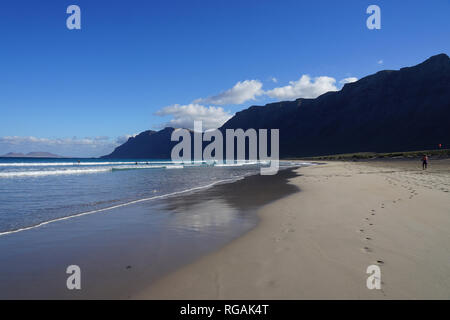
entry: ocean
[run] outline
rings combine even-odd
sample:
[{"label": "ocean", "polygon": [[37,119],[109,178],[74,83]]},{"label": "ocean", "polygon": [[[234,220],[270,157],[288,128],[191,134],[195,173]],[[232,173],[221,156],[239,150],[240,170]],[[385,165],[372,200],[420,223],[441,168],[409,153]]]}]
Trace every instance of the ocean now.
[{"label": "ocean", "polygon": [[[257,208],[297,191],[296,187],[286,182],[297,173],[283,169],[309,165],[301,162],[282,161],[277,176],[260,176],[261,163],[251,162],[222,165],[214,165],[198,162],[182,165],[165,160],[122,159],[121,160],[0,158],[0,299],[19,298],[127,298],[164,275],[221,247],[253,228],[258,223]],[[70,265],[80,266],[83,275],[82,290],[71,291],[66,288],[66,268]]]},{"label": "ocean", "polygon": [[[116,160],[61,158],[56,159],[20,158],[0,158],[0,235],[26,230],[71,217],[95,213],[131,204],[175,195],[204,188],[220,183],[232,182],[246,176],[259,173],[261,163],[253,162],[243,162],[232,164],[210,165],[204,162],[194,162],[182,165],[167,160],[125,159]],[[281,162],[280,167],[305,165],[305,163],[289,162]]]}]

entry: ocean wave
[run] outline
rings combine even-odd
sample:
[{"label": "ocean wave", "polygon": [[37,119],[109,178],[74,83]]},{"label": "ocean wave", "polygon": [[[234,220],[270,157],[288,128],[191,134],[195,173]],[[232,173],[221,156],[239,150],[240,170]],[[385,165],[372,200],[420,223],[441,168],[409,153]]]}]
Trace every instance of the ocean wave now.
[{"label": "ocean wave", "polygon": [[[0,171],[0,178],[36,177],[48,176],[69,175],[88,174],[104,172],[109,172],[130,170],[149,169],[156,169],[160,168],[171,169],[182,169],[185,167],[197,167],[206,162],[200,161],[194,161],[189,164],[189,163],[180,164],[176,162],[164,161],[159,162],[151,162],[151,164],[143,163],[138,163],[136,166],[135,162],[102,162],[103,167],[84,168],[59,169],[17,171]],[[250,165],[266,165],[270,163],[269,161],[240,161],[233,163],[228,163],[216,162],[212,165],[216,167],[240,167]],[[299,162],[283,161],[283,163],[292,165],[293,166],[300,166],[315,165],[314,163],[304,162]],[[109,167],[106,165],[114,165],[114,164],[119,166],[113,166]]]},{"label": "ocean wave", "polygon": [[255,162],[246,162],[228,163],[215,163],[214,166],[219,167],[237,167],[241,166],[250,165],[265,164],[261,162],[253,161]]},{"label": "ocean wave", "polygon": [[[0,163],[0,167],[41,167],[64,166],[76,167],[81,166],[102,166],[125,165],[160,165],[165,164],[182,165],[180,164],[189,165],[214,164],[220,166],[225,163],[219,162],[215,160],[197,160],[188,162],[176,161],[130,161],[108,162],[81,162],[79,163],[75,161],[65,162],[15,162],[7,163],[9,162]],[[262,164],[266,164],[270,161],[237,161],[234,165],[245,165]]]},{"label": "ocean wave", "polygon": [[30,171],[20,171],[0,172],[0,178],[5,178],[26,177],[37,177],[41,176],[60,175],[86,174],[103,172],[107,172],[112,170],[112,168],[97,168],[93,169],[78,169],[56,170],[52,170]]},{"label": "ocean wave", "polygon": [[112,167],[112,171],[121,171],[130,170],[149,169],[164,168],[167,166],[163,165],[128,165],[130,166]]},{"label": "ocean wave", "polygon": [[[0,163],[0,167],[26,167],[45,166],[49,167],[54,166],[97,166],[120,165],[135,165],[136,161],[116,162],[79,162],[81,163],[70,161],[72,162],[26,162],[4,163]],[[139,165],[152,164],[165,164],[176,163],[178,162],[166,161],[145,161],[141,162],[137,161],[138,166]]]},{"label": "ocean wave", "polygon": [[53,170],[42,170],[16,171],[0,172],[0,178],[6,178],[29,177],[51,176],[64,175],[85,174],[105,172],[109,172],[131,170],[149,169],[166,168],[170,169],[175,168],[183,168],[183,166],[173,165],[168,166],[166,165],[127,165],[129,166],[111,167],[107,167],[87,169],[75,169]]}]

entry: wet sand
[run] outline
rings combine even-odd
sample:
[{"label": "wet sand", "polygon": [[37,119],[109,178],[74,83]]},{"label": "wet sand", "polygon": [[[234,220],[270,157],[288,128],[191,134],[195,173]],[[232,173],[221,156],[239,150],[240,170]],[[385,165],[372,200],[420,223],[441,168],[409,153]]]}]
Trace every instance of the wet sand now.
[{"label": "wet sand", "polygon": [[[219,250],[203,257],[188,265],[163,277],[132,297],[143,299],[450,299],[450,289],[450,160],[432,160],[428,171],[422,171],[420,161],[328,162],[322,165],[297,169],[298,176],[289,178],[289,184],[302,191],[265,205],[258,212],[260,219],[258,226]],[[366,270],[369,265],[378,265],[381,270],[381,290],[369,290],[366,285],[367,276]],[[263,196],[270,194],[264,191]]]}]

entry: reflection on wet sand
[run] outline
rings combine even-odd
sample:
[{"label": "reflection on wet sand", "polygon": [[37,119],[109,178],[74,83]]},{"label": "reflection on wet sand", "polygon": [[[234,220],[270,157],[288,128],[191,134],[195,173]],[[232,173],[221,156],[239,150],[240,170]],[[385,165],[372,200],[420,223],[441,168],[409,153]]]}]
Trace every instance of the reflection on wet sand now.
[{"label": "reflection on wet sand", "polygon": [[168,198],[163,201],[162,209],[169,211],[172,217],[170,224],[174,227],[199,231],[201,229],[212,228],[225,225],[235,221],[235,219],[249,219],[251,214],[258,208],[283,197],[299,191],[298,187],[286,182],[299,175],[293,170],[287,169],[281,171],[275,176],[250,176],[231,184],[226,184],[218,185],[202,192],[189,194],[184,196]]}]

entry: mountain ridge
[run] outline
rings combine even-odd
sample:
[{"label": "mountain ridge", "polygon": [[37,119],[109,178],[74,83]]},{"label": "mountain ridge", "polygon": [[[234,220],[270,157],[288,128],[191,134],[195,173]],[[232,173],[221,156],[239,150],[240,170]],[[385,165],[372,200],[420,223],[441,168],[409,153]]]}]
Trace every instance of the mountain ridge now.
[{"label": "mountain ridge", "polygon": [[[266,104],[265,106],[252,106],[238,112],[218,129],[221,130],[242,128],[267,129],[275,128],[280,130],[280,157],[301,157],[366,151],[377,152],[407,151],[433,149],[439,144],[447,147],[450,143],[450,58],[445,54],[437,54],[414,66],[404,67],[398,70],[383,70],[364,77],[355,82],[345,84],[341,90],[324,93],[314,99],[299,98],[293,101],[283,101]],[[105,158],[111,158],[127,154],[128,150],[135,149],[148,150],[140,153],[143,157],[151,158],[156,154],[170,158],[170,149],[176,142],[170,142],[170,134],[175,128],[166,128],[155,133],[165,132],[165,134],[150,134],[153,139],[146,138],[141,141],[131,140],[120,146],[120,153],[114,151]],[[159,142],[158,137],[164,139]]]}]

